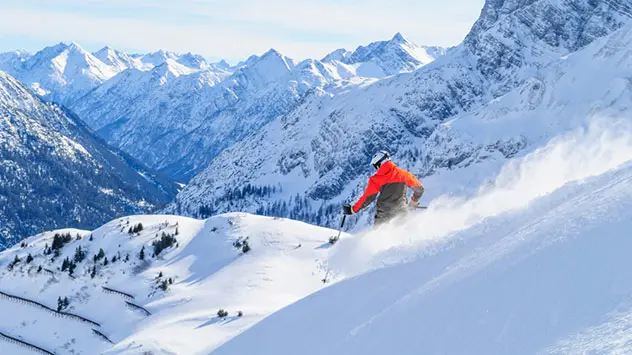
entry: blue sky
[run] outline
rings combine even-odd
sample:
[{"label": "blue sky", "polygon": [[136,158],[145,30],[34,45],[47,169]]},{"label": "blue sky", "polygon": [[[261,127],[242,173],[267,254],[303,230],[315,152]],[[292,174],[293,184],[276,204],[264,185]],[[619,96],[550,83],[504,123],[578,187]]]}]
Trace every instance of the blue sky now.
[{"label": "blue sky", "polygon": [[450,46],[460,43],[478,16],[483,5],[483,0],[316,0],[310,1],[264,0],[102,0],[11,0],[0,3],[0,52],[18,49],[33,51],[58,42],[76,42],[88,50],[95,51],[106,45],[129,52],[147,52],[162,49],[178,52],[194,52],[212,59],[225,58],[232,62],[245,58],[251,54],[260,54],[272,47],[295,59],[318,58],[337,48],[353,49],[359,45],[390,38],[398,31],[417,44]]}]

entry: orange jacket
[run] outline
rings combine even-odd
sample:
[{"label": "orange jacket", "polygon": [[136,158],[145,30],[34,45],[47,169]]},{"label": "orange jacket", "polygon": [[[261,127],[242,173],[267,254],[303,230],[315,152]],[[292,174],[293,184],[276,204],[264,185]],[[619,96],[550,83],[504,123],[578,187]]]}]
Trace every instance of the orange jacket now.
[{"label": "orange jacket", "polygon": [[389,161],[383,164],[378,170],[376,174],[370,177],[368,185],[364,194],[351,209],[356,213],[371,204],[379,194],[377,204],[376,217],[391,216],[407,210],[408,202],[406,198],[407,187],[413,189],[414,193],[411,200],[418,202],[423,194],[424,190],[424,186],[414,175],[407,171],[397,167],[393,162]]}]

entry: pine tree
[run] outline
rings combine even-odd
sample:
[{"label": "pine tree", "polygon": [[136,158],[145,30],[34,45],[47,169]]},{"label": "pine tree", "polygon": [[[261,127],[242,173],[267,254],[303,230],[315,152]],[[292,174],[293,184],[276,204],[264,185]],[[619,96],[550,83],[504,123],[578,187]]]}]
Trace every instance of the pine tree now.
[{"label": "pine tree", "polygon": [[98,255],[97,253],[97,259],[101,259],[105,257],[105,254],[102,248],[99,251]]},{"label": "pine tree", "polygon": [[20,262],[20,260],[18,256],[16,254],[15,257],[13,261],[8,265],[8,269],[11,270],[12,270],[14,266]]},{"label": "pine tree", "polygon": [[67,297],[64,297],[63,304],[64,309],[66,309],[69,305],[69,301]]},{"label": "pine tree", "polygon": [[139,257],[140,260],[145,260],[145,247],[143,246],[140,252]]},{"label": "pine tree", "polygon": [[40,273],[42,271],[42,267],[43,266],[39,265],[37,271],[37,273]]},{"label": "pine tree", "polygon": [[70,261],[69,260],[67,256],[63,261],[62,263],[61,270],[63,272],[67,270],[69,266]]},{"label": "pine tree", "polygon": [[89,241],[93,241],[93,236],[94,235],[90,234]]},{"label": "pine tree", "polygon": [[106,266],[108,265],[108,259],[106,256],[104,259],[103,265]]},{"label": "pine tree", "polygon": [[168,282],[171,286],[173,284],[173,280],[174,279],[170,278],[169,277]]},{"label": "pine tree", "polygon": [[162,291],[166,291],[168,288],[168,284],[166,280],[163,280],[160,284],[159,286]]},{"label": "pine tree", "polygon": [[85,258],[85,253],[79,245],[76,249],[75,253],[74,258],[75,263],[79,263],[82,262]]},{"label": "pine tree", "polygon": [[251,249],[247,240],[244,240],[243,242],[242,251],[244,254],[248,253]]},{"label": "pine tree", "polygon": [[76,267],[76,264],[72,262],[70,262],[68,268],[69,272],[69,276],[70,275],[72,276]]},{"label": "pine tree", "polygon": [[57,312],[61,312],[62,308],[63,308],[64,302],[61,297],[58,297],[58,299]]},{"label": "pine tree", "polygon": [[92,279],[96,276],[96,265],[94,266],[93,267],[90,275]]},{"label": "pine tree", "polygon": [[217,315],[219,318],[224,318],[228,316],[228,312],[223,309],[219,309],[221,310],[218,310]]},{"label": "pine tree", "polygon": [[26,263],[29,264],[33,261],[33,258],[31,254],[29,253],[26,260]]},{"label": "pine tree", "polygon": [[163,277],[163,273],[164,272],[160,271],[158,277],[158,278],[162,278]]}]

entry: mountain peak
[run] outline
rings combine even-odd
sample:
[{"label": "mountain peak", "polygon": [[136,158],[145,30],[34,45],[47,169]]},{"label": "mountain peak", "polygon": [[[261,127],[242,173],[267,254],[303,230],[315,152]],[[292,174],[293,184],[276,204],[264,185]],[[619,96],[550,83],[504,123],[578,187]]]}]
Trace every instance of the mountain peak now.
[{"label": "mountain peak", "polygon": [[80,45],[73,41],[74,42],[71,42],[66,46],[70,49],[75,50],[79,50],[83,51],[83,50]]},{"label": "mountain peak", "polygon": [[228,63],[223,59],[218,62],[213,64],[214,67],[221,70],[227,70],[231,68],[231,65]]},{"label": "mountain peak", "polygon": [[353,53],[343,48],[340,48],[326,55],[322,60],[324,62],[338,61],[343,62],[348,56],[352,54]]},{"label": "mountain peak", "polygon": [[94,53],[104,53],[113,52],[117,52],[114,48],[109,45],[107,45],[105,46],[96,52]]},{"label": "mountain peak", "polygon": [[399,32],[397,32],[392,39],[391,42],[399,43],[403,43],[408,42],[403,35]]},{"label": "mountain peak", "polygon": [[272,48],[262,55],[261,58],[263,58],[267,57],[272,56],[280,58],[284,57],[283,56],[280,52],[275,49]]}]

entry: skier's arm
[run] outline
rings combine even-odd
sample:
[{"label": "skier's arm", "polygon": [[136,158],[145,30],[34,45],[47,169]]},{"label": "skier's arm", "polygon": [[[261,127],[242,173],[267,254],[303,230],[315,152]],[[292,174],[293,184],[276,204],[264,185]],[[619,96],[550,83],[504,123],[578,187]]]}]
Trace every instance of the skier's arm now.
[{"label": "skier's arm", "polygon": [[425,190],[424,186],[414,175],[409,172],[407,172],[406,177],[406,182],[407,186],[413,190],[413,195],[411,199],[412,204],[413,203],[418,204]]},{"label": "skier's arm", "polygon": [[374,179],[369,179],[368,185],[363,195],[358,201],[352,208],[353,214],[358,212],[372,203],[376,198],[379,192],[379,186],[372,180]]}]

